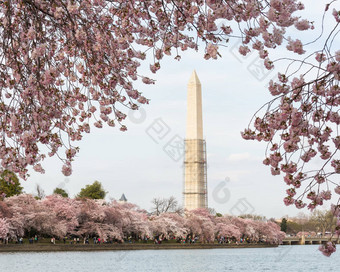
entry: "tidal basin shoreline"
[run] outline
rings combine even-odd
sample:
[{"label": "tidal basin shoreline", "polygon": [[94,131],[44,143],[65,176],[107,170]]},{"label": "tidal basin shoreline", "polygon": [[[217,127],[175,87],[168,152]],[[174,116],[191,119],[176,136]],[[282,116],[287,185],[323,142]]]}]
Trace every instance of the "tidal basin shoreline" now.
[{"label": "tidal basin shoreline", "polygon": [[0,253],[5,252],[42,252],[75,251],[108,251],[131,250],[160,250],[197,249],[204,249],[241,248],[263,248],[278,247],[277,244],[214,244],[102,244],[96,245],[90,244],[45,244],[4,244],[0,245]]}]

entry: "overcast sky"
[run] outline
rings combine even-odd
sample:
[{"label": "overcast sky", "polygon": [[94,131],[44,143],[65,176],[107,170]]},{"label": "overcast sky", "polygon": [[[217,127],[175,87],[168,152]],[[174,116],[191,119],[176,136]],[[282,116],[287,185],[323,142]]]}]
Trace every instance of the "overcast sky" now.
[{"label": "overcast sky", "polygon": [[[262,164],[266,145],[256,142],[242,140],[239,133],[246,128],[253,114],[271,97],[266,89],[267,82],[276,75],[280,65],[273,71],[269,72],[260,67],[257,54],[253,53],[246,58],[241,57],[237,52],[238,41],[232,40],[226,48],[221,49],[222,58],[216,60],[203,60],[203,52],[185,51],[180,62],[173,60],[173,56],[162,61],[160,70],[155,76],[142,67],[141,73],[157,80],[155,85],[138,84],[139,89],[147,98],[151,99],[150,104],[143,107],[141,112],[130,112],[126,122],[129,131],[121,132],[116,128],[92,129],[91,135],[85,135],[83,141],[79,143],[80,151],[74,163],[72,176],[65,178],[61,172],[62,163],[56,158],[48,158],[43,163],[46,173],[42,175],[32,172],[28,181],[22,181],[25,191],[30,194],[35,191],[34,187],[38,184],[45,190],[46,194],[51,194],[54,188],[61,187],[68,191],[71,197],[77,194],[82,187],[96,180],[100,181],[108,192],[108,198],[118,199],[123,192],[129,201],[150,210],[152,198],[175,196],[182,204],[183,174],[183,157],[167,144],[185,138],[187,85],[192,72],[195,68],[202,85],[203,117],[204,136],[207,144],[208,170],[208,202],[210,207],[221,213],[254,213],[276,218],[286,215],[294,216],[300,211],[293,208],[288,208],[283,203],[286,186],[281,177],[275,177],[270,174],[270,168]],[[313,9],[305,13],[314,18],[320,17],[326,1],[317,1],[318,7],[313,0]],[[276,56],[282,56],[282,51],[275,51]],[[318,27],[312,35],[320,32]],[[146,68],[150,63],[144,63]]]}]

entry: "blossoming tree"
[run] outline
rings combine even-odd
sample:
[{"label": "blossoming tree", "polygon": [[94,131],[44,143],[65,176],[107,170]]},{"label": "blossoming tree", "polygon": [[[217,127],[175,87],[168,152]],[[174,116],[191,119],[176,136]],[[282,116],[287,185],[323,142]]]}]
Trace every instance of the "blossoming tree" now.
[{"label": "blossoming tree", "polygon": [[[218,57],[218,44],[228,42],[230,38],[238,36],[242,38],[243,44],[240,48],[240,54],[246,54],[252,48],[258,51],[267,68],[273,67],[266,48],[273,48],[283,42],[285,28],[293,25],[300,30],[308,29],[311,25],[308,21],[299,19],[292,14],[296,11],[303,9],[303,5],[294,0],[276,1],[252,0],[234,1],[172,1],[150,0],[146,1],[64,0],[2,0],[0,7],[0,100],[1,142],[0,157],[2,167],[17,173],[23,178],[27,178],[27,166],[32,165],[35,171],[44,172],[41,162],[45,157],[57,154],[65,162],[61,170],[66,176],[72,173],[71,163],[78,150],[73,142],[81,140],[84,133],[89,133],[92,126],[100,128],[105,124],[119,127],[122,131],[127,130],[123,122],[126,116],[124,112],[126,108],[138,109],[140,104],[148,103],[147,99],[134,88],[133,82],[140,79],[147,85],[155,82],[151,79],[138,74],[138,67],[149,53],[155,59],[150,65],[150,70],[155,73],[160,67],[160,61],[164,55],[174,54],[179,59],[179,52],[189,48],[197,49],[199,39],[206,45],[205,59]],[[298,42],[290,41],[292,50],[297,51]],[[61,150],[65,150],[65,155],[61,155]]]},{"label": "blossoming tree", "polygon": [[[119,203],[115,201],[107,202],[103,200],[98,200],[79,198],[73,199],[54,194],[42,199],[36,199],[32,195],[22,194],[22,195],[10,197],[0,202],[0,239],[18,239],[23,236],[29,237],[32,233],[45,237],[56,237],[75,236],[83,238],[99,237],[104,241],[114,241],[121,242],[131,237],[137,240],[140,239],[162,237],[162,239],[190,239],[194,242],[196,237],[203,243],[209,242],[213,243],[216,238],[225,237],[239,242],[241,238],[250,237],[252,242],[256,243],[263,239],[272,244],[280,244],[285,234],[279,230],[279,226],[269,222],[259,222],[233,217],[216,217],[212,215],[205,209],[192,210],[182,215],[172,212],[166,212],[159,215],[149,214],[132,203]],[[246,229],[252,229],[251,233]]]}]

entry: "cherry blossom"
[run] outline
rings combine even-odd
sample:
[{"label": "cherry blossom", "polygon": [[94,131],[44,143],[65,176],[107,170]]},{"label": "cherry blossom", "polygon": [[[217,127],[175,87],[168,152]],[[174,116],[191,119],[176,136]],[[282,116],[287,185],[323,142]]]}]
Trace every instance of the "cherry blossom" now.
[{"label": "cherry blossom", "polygon": [[6,219],[2,218],[0,218],[0,238],[5,239],[7,236],[9,232],[9,226]]},{"label": "cherry blossom", "polygon": [[319,249],[322,253],[324,255],[328,257],[333,253],[337,250],[336,249],[335,244],[331,242],[327,242],[325,245],[321,245],[319,248]]},{"label": "cherry blossom", "polygon": [[[179,61],[181,52],[191,48],[195,50],[203,43],[206,59],[215,59],[220,56],[219,48],[231,39],[238,38],[243,42],[240,48],[241,55],[256,49],[268,69],[273,69],[273,62],[269,58],[269,49],[283,44],[286,27],[294,27],[301,31],[310,28],[311,24],[305,19],[298,18],[294,13],[304,8],[302,4],[295,0],[273,1],[252,1],[248,0],[236,1],[167,1],[153,0],[143,1],[53,0],[9,1],[5,0],[0,7],[0,54],[2,61],[0,65],[0,118],[2,125],[2,139],[0,151],[1,166],[19,174],[21,178],[27,178],[29,165],[37,172],[44,172],[42,161],[49,156],[58,155],[63,162],[62,173],[67,176],[72,174],[72,163],[77,153],[76,142],[82,140],[84,133],[90,133],[91,127],[102,128],[107,125],[125,132],[127,128],[124,122],[126,114],[122,112],[126,107],[137,111],[140,105],[149,103],[148,99],[133,86],[137,80],[147,84],[155,84],[153,79],[139,73],[140,62],[145,61],[150,53],[154,61],[148,64],[152,73],[156,73],[161,67],[161,61],[164,57],[174,55]],[[288,48],[299,53],[303,52],[302,44],[289,42]]]},{"label": "cherry blossom", "polygon": [[[286,191],[287,195],[284,199],[285,205],[294,205],[299,209],[306,208],[313,210],[335,197],[339,204],[339,157],[340,137],[338,127],[340,123],[339,109],[340,103],[340,90],[339,86],[340,70],[340,59],[337,46],[339,39],[339,10],[329,8],[336,5],[336,0],[326,5],[323,16],[329,16],[332,23],[322,26],[325,31],[317,39],[318,43],[322,44],[321,49],[314,52],[307,52],[302,39],[294,37],[288,37],[288,43],[285,48],[297,54],[293,60],[284,58],[276,61],[287,61],[287,70],[278,73],[277,79],[269,82],[268,90],[273,95],[273,99],[264,105],[263,110],[258,112],[254,117],[251,123],[253,127],[247,127],[241,134],[244,139],[268,142],[267,153],[263,163],[269,166],[273,175],[283,175],[283,180],[290,187]],[[305,19],[294,22],[294,26],[299,30],[304,31],[315,28],[311,22]],[[281,1],[272,1],[273,8],[278,9],[282,8]],[[334,215],[340,218],[336,208]],[[298,63],[299,68],[290,68]],[[280,17],[271,12],[273,18]],[[331,255],[333,247],[328,251]]]},{"label": "cherry blossom", "polygon": [[28,194],[10,197],[0,202],[0,238],[11,238],[16,239],[23,236],[33,230],[41,236],[50,237],[62,237],[73,235],[84,238],[95,237],[100,237],[103,241],[114,240],[118,242],[122,242],[130,237],[137,239],[151,239],[158,236],[164,239],[179,239],[196,238],[203,243],[212,243],[217,239],[225,238],[238,243],[243,239],[256,243],[260,241],[276,244],[280,244],[284,236],[280,230],[279,226],[271,222],[262,222],[230,216],[217,217],[211,214],[205,209],[197,209],[180,214],[173,212],[165,212],[158,215],[153,215],[131,203],[119,203],[115,201],[108,202],[104,200],[80,199],[65,198],[58,195],[51,195],[39,200]]}]

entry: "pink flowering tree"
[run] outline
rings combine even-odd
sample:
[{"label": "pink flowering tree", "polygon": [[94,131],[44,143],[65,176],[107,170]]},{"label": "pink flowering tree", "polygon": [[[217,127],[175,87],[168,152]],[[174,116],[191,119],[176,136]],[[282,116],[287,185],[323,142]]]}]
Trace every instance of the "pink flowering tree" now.
[{"label": "pink flowering tree", "polygon": [[223,236],[224,238],[228,238],[232,239],[233,238],[237,241],[239,241],[243,234],[240,227],[235,224],[232,223],[236,221],[230,220],[234,217],[225,216],[221,216],[223,217],[217,217],[215,218],[216,230],[215,228],[217,240],[218,239],[219,239]]},{"label": "pink flowering tree", "polygon": [[78,198],[74,199],[66,198],[59,195],[51,195],[39,200],[28,194],[10,197],[0,202],[0,239],[9,238],[17,239],[24,236],[28,237],[36,234],[43,237],[61,237],[72,235],[84,238],[97,237],[104,241],[113,240],[121,242],[130,237],[136,240],[155,237],[160,237],[164,239],[175,239],[198,238],[201,243],[211,242],[222,237],[237,241],[241,238],[249,238],[249,242],[257,242],[261,239],[269,243],[280,243],[283,234],[277,224],[256,221],[229,216],[217,217],[213,216],[205,209],[199,209],[188,211],[181,215],[175,212],[166,212],[159,215],[148,214],[145,210],[141,210],[138,206],[131,203],[119,203],[115,201],[107,202],[103,200],[83,199]]},{"label": "pink flowering tree", "polygon": [[150,217],[150,227],[152,231],[154,237],[159,236],[163,237],[167,239],[178,238],[184,239],[186,238],[189,231],[190,230],[185,227],[186,219],[176,213],[163,213],[158,216],[154,216]]},{"label": "pink flowering tree", "polygon": [[[332,44],[337,37],[333,32],[338,33],[339,17],[339,11],[333,11],[335,25],[325,42],[323,49],[304,57],[300,60],[293,60],[300,63],[301,68],[308,68],[308,72],[301,74],[287,69],[285,73],[279,73],[277,82],[270,81],[269,90],[275,98],[266,104],[266,109],[263,117],[255,116],[254,129],[247,129],[241,135],[246,139],[253,139],[268,142],[267,155],[263,163],[270,166],[272,175],[283,175],[285,183],[291,187],[287,189],[287,196],[284,200],[285,205],[294,205],[299,209],[303,208],[308,205],[309,210],[313,210],[318,206],[331,199],[333,193],[340,194],[339,176],[340,172],[340,162],[339,158],[340,136],[337,128],[340,123],[339,107],[340,103],[340,90],[338,83],[340,72],[340,51],[334,51]],[[300,54],[305,52],[296,49],[297,44],[293,43],[286,47]],[[316,73],[317,78],[309,74]],[[316,169],[314,165],[319,165]]]},{"label": "pink flowering tree", "polygon": [[254,221],[250,219],[243,219],[242,225],[243,223],[244,225],[244,229],[243,229],[245,237],[247,237],[251,240],[249,241],[258,242],[262,238],[261,233],[259,230],[261,229],[262,222],[260,221]]},{"label": "pink flowering tree", "polygon": [[72,233],[78,236],[85,237],[90,237],[94,236],[103,239],[107,239],[113,232],[117,233],[117,232],[114,226],[110,226],[106,223],[105,202],[101,200],[85,199],[81,199],[77,201],[79,201],[80,209],[78,216],[79,227]]},{"label": "pink flowering tree", "polygon": [[218,239],[222,237],[227,238],[233,238],[237,241],[239,241],[241,237],[241,233],[238,227],[232,224],[218,223],[216,225],[216,229],[217,233],[216,235]]},{"label": "pink flowering tree", "polygon": [[211,215],[207,209],[198,208],[200,209],[190,210],[192,211],[187,211],[185,215],[186,219],[186,222],[185,227],[189,229],[189,233],[192,238],[196,237],[197,236],[202,243],[208,242],[214,242],[216,230],[215,229],[215,225],[214,216]]},{"label": "pink flowering tree", "polygon": [[0,201],[0,218],[6,221],[7,234],[6,234],[8,238],[16,238],[19,236],[23,236],[24,234],[24,229],[23,216],[22,216],[18,213],[16,213],[14,209],[10,208],[5,201]]},{"label": "pink flowering tree", "polygon": [[7,238],[9,231],[9,224],[8,224],[6,219],[4,218],[0,218],[0,239],[4,239]]},{"label": "pink flowering tree", "polygon": [[78,217],[79,219],[80,208],[79,201],[72,199],[63,197],[60,195],[53,194],[53,195],[48,196],[42,200],[41,199],[41,204],[48,210],[54,214],[56,219],[58,228],[64,230],[57,236],[64,236],[69,233],[72,233],[75,228],[79,226]]},{"label": "pink flowering tree", "polygon": [[9,220],[9,222],[12,226],[13,230],[13,236],[15,237],[23,235],[25,231],[29,233],[31,231],[37,232],[42,235],[63,237],[67,232],[67,223],[61,220],[56,216],[56,212],[45,205],[44,201],[40,200],[37,200],[31,195],[22,194],[22,195],[12,197],[5,200],[11,211],[13,215]]},{"label": "pink flowering tree", "polygon": [[[255,230],[254,230],[248,226],[247,222],[251,222],[252,220],[247,219],[247,220],[242,218],[231,216],[224,216],[224,222],[234,225],[238,228],[241,234],[240,238],[247,238],[251,239],[252,238],[254,233],[255,233]],[[256,240],[258,239],[253,239],[254,242],[258,241]]]},{"label": "pink flowering tree", "polygon": [[74,234],[84,237],[96,236],[104,240],[113,239],[122,242],[123,240],[131,235],[136,238],[139,237],[143,237],[151,234],[149,227],[148,220],[145,211],[140,210],[136,205],[129,203],[106,202],[102,200],[81,199],[79,204],[80,206],[80,211],[77,218],[79,225],[73,233]]},{"label": "pink flowering tree", "polygon": [[[334,46],[339,42],[340,11],[336,6],[337,0],[325,5],[324,18],[331,18],[331,23],[327,26],[322,22],[322,34],[315,40],[322,45],[319,50],[312,52],[305,52],[303,42],[299,40],[289,40],[287,49],[302,56],[292,59],[288,59],[289,63],[286,70],[279,73],[276,81],[271,80],[269,84],[269,91],[275,97],[263,107],[254,117],[252,125],[242,133],[243,138],[267,142],[266,157],[262,163],[269,166],[273,175],[283,175],[284,182],[290,187],[286,190],[287,195],[284,199],[285,205],[294,205],[299,209],[306,207],[311,211],[335,197],[332,207],[333,214],[340,219],[339,205],[340,183],[339,184],[340,164],[339,156],[340,140],[339,130],[340,118],[339,112],[340,98],[339,80],[340,76],[340,50]],[[304,20],[296,24],[298,29],[305,30],[307,25]]]},{"label": "pink flowering tree", "polygon": [[116,203],[108,203],[107,205],[103,206],[102,206],[105,216],[105,222],[109,225],[114,226],[113,231],[114,232],[108,233],[107,237],[108,236],[109,236],[120,241],[123,241],[124,235],[123,231],[124,227],[130,223],[130,220],[125,217],[124,214],[124,210],[119,203],[114,202]]},{"label": "pink flowering tree", "polygon": [[[5,168],[19,174],[21,178],[27,178],[27,167],[32,165],[35,171],[44,172],[41,162],[45,157],[57,154],[63,162],[62,172],[66,175],[73,173],[71,164],[78,150],[74,142],[81,140],[84,134],[90,132],[91,127],[118,126],[120,130],[125,131],[126,127],[123,122],[126,116],[124,112],[126,108],[136,109],[148,101],[134,86],[134,82],[140,80],[146,84],[154,84],[153,80],[138,73],[140,64],[150,53],[153,59],[149,69],[154,73],[160,69],[162,58],[166,55],[173,55],[176,59],[180,59],[180,52],[189,49],[197,49],[201,40],[205,46],[205,59],[215,59],[219,56],[218,47],[233,38],[241,38],[243,43],[239,52],[244,55],[253,49],[258,51],[268,70],[274,65],[269,58],[267,50],[283,44],[285,29],[292,26],[300,30],[310,29],[311,25],[307,20],[300,19],[293,13],[305,7],[295,0],[280,0],[204,1],[189,0],[173,1],[150,0],[146,1],[69,0],[2,0],[0,7],[0,56],[2,60],[0,67],[0,116],[2,133],[0,153],[1,164]],[[288,49],[301,53],[298,41],[290,40]]]},{"label": "pink flowering tree", "polygon": [[281,231],[279,225],[273,222],[267,221],[269,222],[256,222],[258,223],[258,227],[257,230],[261,239],[262,239],[268,243],[273,244],[281,244],[283,239],[285,238],[285,233]]},{"label": "pink flowering tree", "polygon": [[29,222],[31,216],[32,218],[32,211],[37,201],[34,197],[30,195],[22,194],[22,195],[10,197],[5,199],[4,202],[10,210],[10,215],[6,218],[8,222],[10,222],[11,227],[13,230],[13,236],[16,236],[17,233],[23,235],[25,231],[30,232],[35,222]]},{"label": "pink flowering tree", "polygon": [[9,209],[7,204],[3,201],[0,201],[0,218],[4,218],[8,217],[7,218],[12,216],[12,215]]},{"label": "pink flowering tree", "polygon": [[152,233],[149,222],[149,219],[145,210],[141,210],[137,205],[130,203],[118,203],[114,202],[113,204],[120,210],[122,215],[120,218],[122,227],[122,231],[125,238],[130,236],[136,238],[134,239],[140,238],[144,238],[148,236],[151,237]]}]

